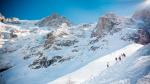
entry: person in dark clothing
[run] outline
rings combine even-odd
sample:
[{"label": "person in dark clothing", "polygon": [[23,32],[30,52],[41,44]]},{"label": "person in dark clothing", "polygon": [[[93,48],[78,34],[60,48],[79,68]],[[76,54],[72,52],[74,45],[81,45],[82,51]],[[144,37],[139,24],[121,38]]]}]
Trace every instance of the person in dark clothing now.
[{"label": "person in dark clothing", "polygon": [[120,55],[118,59],[119,59],[120,62],[121,60],[121,56]]},{"label": "person in dark clothing", "polygon": [[109,66],[109,62],[107,62],[107,69]]},{"label": "person in dark clothing", "polygon": [[116,56],[115,58],[116,62],[118,60]]},{"label": "person in dark clothing", "polygon": [[126,54],[124,53],[121,55],[124,57],[126,57]]}]

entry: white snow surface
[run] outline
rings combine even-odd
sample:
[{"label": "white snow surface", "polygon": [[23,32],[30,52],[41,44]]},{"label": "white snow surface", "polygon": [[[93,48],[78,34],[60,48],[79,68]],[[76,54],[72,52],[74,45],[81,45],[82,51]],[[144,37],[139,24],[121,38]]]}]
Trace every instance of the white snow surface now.
[{"label": "white snow surface", "polygon": [[81,68],[76,71],[71,73],[59,78],[54,81],[49,83],[50,84],[59,84],[63,83],[64,84],[69,80],[68,78],[70,78],[71,81],[75,84],[79,84],[82,83],[87,80],[91,79],[93,77],[97,76],[97,75],[102,73],[104,70],[109,69],[106,66],[108,61],[109,63],[109,65],[112,66],[116,63],[115,58],[115,57],[120,56],[122,52],[127,53],[127,54],[125,55],[130,56],[140,48],[142,47],[142,45],[136,44],[131,44],[127,46],[114,52],[107,55],[99,58],[89,63],[85,66]]}]

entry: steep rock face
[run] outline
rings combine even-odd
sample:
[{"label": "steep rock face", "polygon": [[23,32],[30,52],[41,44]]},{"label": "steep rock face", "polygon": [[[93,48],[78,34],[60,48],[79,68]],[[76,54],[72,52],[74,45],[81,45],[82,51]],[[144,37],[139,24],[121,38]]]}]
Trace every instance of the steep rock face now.
[{"label": "steep rock face", "polygon": [[102,36],[100,35],[104,34],[104,32],[108,32],[112,30],[115,26],[120,24],[121,22],[121,18],[112,13],[109,13],[104,16],[100,17],[98,22],[96,26],[96,30],[95,30],[93,35],[96,36]]},{"label": "steep rock face", "polygon": [[61,16],[57,15],[59,14],[52,14],[52,15],[47,17],[43,19],[37,23],[35,24],[41,27],[45,26],[58,27],[64,23],[65,23],[69,26],[70,24],[69,19],[68,21],[65,17]]},{"label": "steep rock face", "polygon": [[46,38],[48,39],[46,40],[44,46],[46,49],[51,47],[55,40],[55,35],[54,37],[53,32],[49,32],[51,33],[48,33]]}]

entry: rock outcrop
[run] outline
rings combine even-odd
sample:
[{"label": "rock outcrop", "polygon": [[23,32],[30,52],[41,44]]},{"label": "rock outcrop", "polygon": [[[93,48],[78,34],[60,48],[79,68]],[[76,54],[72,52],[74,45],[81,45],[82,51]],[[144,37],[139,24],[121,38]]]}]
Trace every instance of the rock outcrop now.
[{"label": "rock outcrop", "polygon": [[150,43],[150,34],[147,29],[139,29],[135,35],[133,37],[135,42],[141,44],[145,45],[149,43]]},{"label": "rock outcrop", "polygon": [[43,57],[36,59],[38,60],[33,61],[33,63],[29,65],[30,68],[35,69],[46,68],[52,65],[57,63],[61,63],[67,60],[72,59],[70,58],[66,58],[62,56],[55,56],[50,59],[46,58],[48,57]]},{"label": "rock outcrop", "polygon": [[109,13],[99,18],[99,20],[96,26],[96,32],[95,30],[93,36],[102,36],[100,35],[104,34],[104,32],[108,32],[112,30],[116,24],[117,25],[121,23],[119,22],[121,22],[119,17],[112,13]]},{"label": "rock outcrop", "polygon": [[47,34],[45,44],[44,45],[45,49],[47,49],[51,47],[54,42],[56,37],[53,35],[53,32],[51,32]]},{"label": "rock outcrop", "polygon": [[0,37],[4,39],[8,39],[17,38],[17,34],[16,34],[12,31],[10,32],[2,32],[0,33]]},{"label": "rock outcrop", "polygon": [[72,46],[76,43],[78,43],[78,41],[76,40],[63,40],[61,41],[56,43],[57,46],[62,46],[60,47],[65,46],[69,46],[67,47]]},{"label": "rock outcrop", "polygon": [[56,14],[52,14],[52,15],[42,19],[42,20],[35,24],[38,25],[40,27],[47,26],[54,27],[58,27],[64,23],[65,23],[69,26],[70,25],[70,21],[65,18],[66,17],[60,16],[59,15],[55,13]]}]

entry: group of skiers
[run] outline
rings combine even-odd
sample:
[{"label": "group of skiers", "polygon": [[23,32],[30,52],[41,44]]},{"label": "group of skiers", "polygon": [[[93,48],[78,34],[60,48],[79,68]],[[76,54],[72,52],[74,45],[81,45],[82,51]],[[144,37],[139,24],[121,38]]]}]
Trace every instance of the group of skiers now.
[{"label": "group of skiers", "polygon": [[[126,56],[125,52],[124,54],[123,52],[119,57],[115,57],[115,61],[117,62],[123,60],[121,59],[126,57]],[[107,63],[107,67],[111,66],[110,65],[108,61]]]},{"label": "group of skiers", "polygon": [[115,57],[116,62],[117,61],[121,61],[123,57],[124,59],[126,56],[125,52],[124,54],[123,52],[119,57]]}]

